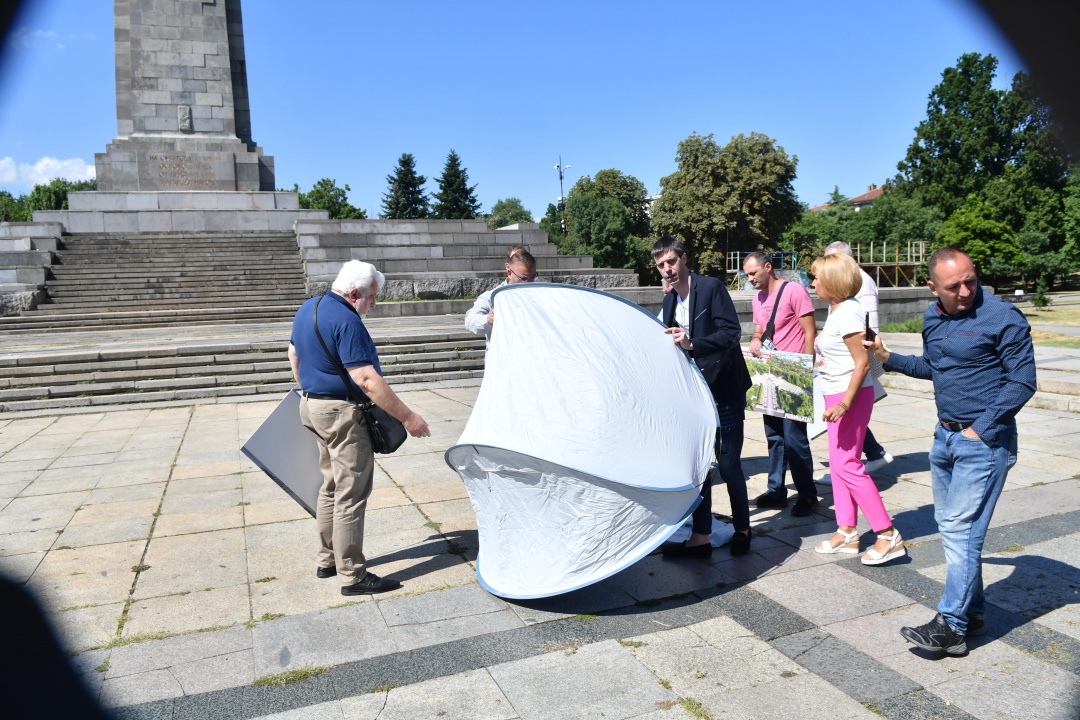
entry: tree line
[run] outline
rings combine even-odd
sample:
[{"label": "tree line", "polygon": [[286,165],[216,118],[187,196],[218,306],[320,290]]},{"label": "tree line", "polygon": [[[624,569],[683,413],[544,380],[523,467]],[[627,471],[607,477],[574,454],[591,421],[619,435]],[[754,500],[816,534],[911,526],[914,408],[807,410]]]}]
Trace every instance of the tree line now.
[{"label": "tree line", "polygon": [[[648,282],[654,281],[649,254],[654,239],[669,234],[685,242],[697,272],[723,277],[730,252],[790,250],[805,267],[831,242],[841,240],[853,245],[924,242],[928,251],[949,244],[967,250],[990,283],[1021,277],[1025,282],[1054,281],[1080,268],[1080,172],[1061,141],[1049,107],[1035,92],[1027,73],[1017,72],[1007,90],[993,87],[998,62],[995,56],[964,54],[930,92],[926,115],[893,176],[883,182],[883,193],[872,206],[856,209],[836,187],[825,207],[810,209],[793,191],[799,159],[761,133],[738,134],[722,146],[713,135],[692,134],[677,145],[675,171],[660,180],[660,193],[651,199],[642,181],[613,167],[578,179],[562,202],[549,205],[539,223],[563,254],[590,254],[597,267],[632,268]],[[450,150],[433,196],[427,193],[425,177],[417,173],[413,155],[404,152],[387,180],[380,217],[392,219],[485,219],[491,229],[534,219],[516,196],[499,199],[485,216],[457,152]],[[0,190],[0,220],[29,220],[33,209],[66,209],[66,191],[94,189],[93,181],[79,184],[58,179],[17,198]],[[294,185],[303,209],[326,209],[332,218],[367,218],[367,212],[348,203],[348,187],[323,178],[305,193]]]}]

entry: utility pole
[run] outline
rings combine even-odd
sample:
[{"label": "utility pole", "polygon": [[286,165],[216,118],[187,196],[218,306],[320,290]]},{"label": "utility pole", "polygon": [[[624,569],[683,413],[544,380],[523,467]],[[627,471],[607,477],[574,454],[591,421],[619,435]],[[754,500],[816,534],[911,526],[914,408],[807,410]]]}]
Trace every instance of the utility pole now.
[{"label": "utility pole", "polygon": [[558,171],[560,187],[560,195],[558,198],[558,207],[560,218],[561,231],[564,239],[566,238],[567,232],[565,208],[566,202],[563,189],[564,171],[572,166],[562,164],[561,155],[559,155],[559,163],[554,167]]}]

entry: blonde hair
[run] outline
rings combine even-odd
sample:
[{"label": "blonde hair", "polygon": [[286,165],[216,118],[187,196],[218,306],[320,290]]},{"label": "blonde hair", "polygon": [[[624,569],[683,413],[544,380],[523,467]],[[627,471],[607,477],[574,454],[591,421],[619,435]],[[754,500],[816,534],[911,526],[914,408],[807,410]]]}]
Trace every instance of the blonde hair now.
[{"label": "blonde hair", "polygon": [[862,276],[858,265],[852,257],[841,253],[837,253],[824,257],[820,257],[813,262],[810,272],[817,278],[820,286],[829,296],[842,300],[852,298],[858,293],[862,286]]}]

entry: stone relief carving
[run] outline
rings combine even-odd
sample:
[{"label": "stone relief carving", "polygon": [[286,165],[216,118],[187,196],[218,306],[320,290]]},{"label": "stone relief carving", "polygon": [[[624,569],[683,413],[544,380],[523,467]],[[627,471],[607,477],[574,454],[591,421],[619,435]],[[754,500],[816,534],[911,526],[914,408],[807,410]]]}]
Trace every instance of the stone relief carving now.
[{"label": "stone relief carving", "polygon": [[178,124],[180,132],[189,133],[193,132],[192,114],[191,107],[187,105],[177,105]]}]

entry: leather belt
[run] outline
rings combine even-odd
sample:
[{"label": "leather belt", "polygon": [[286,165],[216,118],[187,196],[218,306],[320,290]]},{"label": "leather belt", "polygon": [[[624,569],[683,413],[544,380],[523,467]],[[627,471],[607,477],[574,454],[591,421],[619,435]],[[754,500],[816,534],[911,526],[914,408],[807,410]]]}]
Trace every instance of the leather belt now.
[{"label": "leather belt", "polygon": [[943,420],[939,420],[941,426],[946,429],[953,432],[959,432],[969,427],[974,423],[970,422],[956,422]]},{"label": "leather belt", "polygon": [[306,392],[302,392],[303,397],[310,399],[323,400],[348,401],[348,397],[341,396],[321,394]]}]

